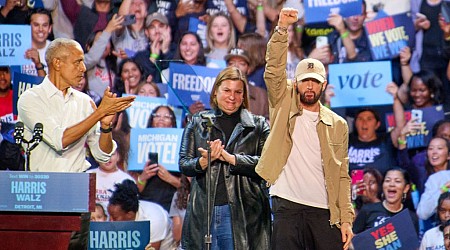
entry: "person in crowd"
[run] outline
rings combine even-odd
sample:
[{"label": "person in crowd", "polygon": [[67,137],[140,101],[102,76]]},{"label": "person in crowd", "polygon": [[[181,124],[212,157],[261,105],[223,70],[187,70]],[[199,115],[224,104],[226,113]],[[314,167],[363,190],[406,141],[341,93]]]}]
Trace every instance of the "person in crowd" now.
[{"label": "person in crowd", "polygon": [[10,68],[6,66],[0,66],[0,121],[5,122],[11,122],[15,120],[13,116],[13,93],[11,79]]},{"label": "person in crowd", "polygon": [[178,41],[182,38],[180,35],[189,30],[189,22],[191,17],[201,20],[206,22],[206,10],[205,8],[206,4],[206,0],[196,0],[192,1],[178,1],[178,4],[175,13],[176,18],[178,19],[177,24],[173,31],[174,37],[174,41]]},{"label": "person in crowd", "polygon": [[172,230],[173,234],[174,242],[176,242],[177,250],[183,249],[181,245],[182,228],[185,217],[186,211],[188,204],[189,197],[191,184],[190,183],[190,178],[182,174],[180,180],[181,184],[177,191],[173,197],[172,202],[170,207],[169,216],[172,220]]},{"label": "person in crowd", "polygon": [[152,75],[152,80],[157,83],[162,83],[160,71],[168,67],[168,60],[173,59],[176,48],[176,45],[172,41],[171,28],[169,25],[167,17],[157,11],[147,16],[145,24],[145,33],[149,41],[149,46],[144,50],[137,53],[134,57],[137,63],[143,67],[144,71],[144,75]]},{"label": "person in crowd", "polygon": [[87,70],[87,78],[92,91],[96,92],[100,96],[102,96],[104,91],[108,86],[112,89],[113,87],[115,77],[115,73],[117,69],[117,59],[113,52],[114,50],[111,41],[111,34],[122,26],[123,21],[123,17],[118,17],[116,13],[108,23],[105,30],[92,33],[87,39],[87,43],[85,46],[85,63]]},{"label": "person in crowd", "polygon": [[[268,119],[269,117],[269,111],[267,95],[267,91],[261,88],[248,84],[249,100],[249,111],[256,115],[261,115]],[[248,54],[244,50],[237,48],[233,48],[225,58],[226,62],[227,62],[227,66],[233,66],[239,68],[246,76],[249,71],[250,60]]]},{"label": "person in crowd", "polygon": [[91,221],[98,222],[102,222],[107,221],[107,216],[105,210],[105,209],[102,204],[98,203],[96,203],[95,206],[95,211],[91,213]]},{"label": "person in crowd", "polygon": [[88,170],[87,173],[95,173],[96,179],[96,195],[95,202],[101,204],[104,208],[108,207],[108,203],[110,198],[112,194],[111,193],[114,189],[116,183],[122,183],[126,179],[132,180],[134,183],[134,179],[130,175],[118,168],[119,157],[120,158],[119,154],[116,150],[113,154],[108,162],[99,162],[99,167],[95,169]]},{"label": "person in crowd", "polygon": [[[438,77],[431,71],[422,70],[422,71],[413,74],[408,84],[409,88],[409,92],[408,96],[409,102],[407,108],[418,109],[429,107],[436,105],[442,104],[443,100],[443,92],[442,83]],[[400,143],[406,143],[406,134],[402,133],[404,127],[406,123],[404,112],[405,108],[398,94],[399,92],[397,86],[391,83],[388,87],[387,91],[393,95],[394,99],[393,108],[396,127],[391,132],[391,136],[394,147],[398,148]],[[414,121],[411,122],[412,129],[420,130],[422,125],[421,123],[413,123]]]},{"label": "person in crowd", "polygon": [[79,85],[73,87],[73,89],[77,90],[88,95],[94,102],[96,105],[97,107],[101,102],[101,96],[95,92],[90,89],[89,83],[87,78],[87,74],[85,73],[79,84]]},{"label": "person in crowd", "polygon": [[397,167],[393,167],[387,171],[382,184],[383,198],[381,202],[374,203],[363,206],[356,218],[353,225],[353,230],[356,234],[385,223],[386,220],[406,209],[408,209],[413,222],[416,228],[416,232],[418,232],[418,222],[417,215],[406,207],[403,203],[407,196],[411,186],[411,182],[409,174],[406,170]]},{"label": "person in crowd", "polygon": [[448,220],[443,226],[443,231],[445,250],[450,250],[450,220]]},{"label": "person in crowd", "polygon": [[363,108],[358,110],[355,116],[354,125],[355,131],[349,136],[349,168],[350,172],[357,169],[363,169],[367,167],[371,167],[376,169],[384,175],[387,170],[388,169],[395,164],[394,148],[392,144],[390,136],[387,134],[377,134],[377,130],[381,125],[380,116],[378,112],[371,108]]},{"label": "person in crowd", "polygon": [[4,2],[4,6],[1,6],[0,11],[0,24],[27,24],[27,19],[28,13],[30,10],[30,8],[27,3],[27,0],[5,0]]},{"label": "person in crowd", "polygon": [[[232,27],[236,27],[237,31],[241,33],[244,33],[247,22],[248,16],[247,1],[243,0],[233,1],[235,0],[227,0],[221,1],[207,0],[206,5],[206,13],[212,18],[208,22],[218,13],[222,12],[225,16],[229,16],[231,21],[230,26]],[[227,51],[232,48],[229,47]]]},{"label": "person in crowd", "polygon": [[236,39],[234,27],[231,18],[222,12],[212,15],[207,24],[206,35],[207,46],[206,51],[207,66],[214,68],[220,68],[225,66],[224,58],[230,49],[234,47],[236,43]]},{"label": "person in crowd", "polygon": [[112,1],[94,0],[92,6],[87,6],[75,0],[61,0],[61,4],[65,14],[71,22],[73,26],[74,39],[81,44],[85,45],[88,37],[90,34],[99,30],[104,30],[114,14],[118,12],[118,8],[114,5]]},{"label": "person in crowd", "polygon": [[[303,51],[303,50],[300,45],[300,43],[301,39],[297,39],[296,33],[297,34],[298,33],[295,29],[295,24],[291,24],[288,28],[288,46],[287,63],[286,67],[287,73],[287,78],[290,79],[294,79],[295,75],[295,70],[298,63],[305,57]],[[239,41],[238,39],[238,43],[239,45]]]},{"label": "person in crowd", "polygon": [[[53,23],[52,28],[52,32],[55,38],[67,38],[72,39],[74,38],[73,31],[73,26],[71,22],[65,14],[60,0],[42,0],[45,9],[49,10],[51,13]],[[87,4],[91,0],[82,0],[83,3]],[[91,3],[89,6],[93,4]]]},{"label": "person in crowd", "polygon": [[246,1],[247,3],[248,17],[245,24],[245,32],[254,32],[260,34],[262,37],[267,38],[270,31],[271,25],[270,21],[265,17],[264,11],[263,0],[249,0],[251,1]]},{"label": "person in crowd", "polygon": [[437,213],[439,220],[440,224],[433,228],[426,231],[422,238],[419,250],[438,249],[444,249],[444,240],[442,236],[443,234],[443,229],[446,221],[450,220],[450,192],[443,192],[439,197],[437,205]]},{"label": "person in crowd", "polygon": [[116,150],[118,154],[117,165],[118,169],[119,169],[125,172],[127,169],[128,162],[130,151],[130,143],[129,132],[128,135],[125,131],[119,130],[113,130],[112,133],[114,141],[116,141],[117,145],[117,150]]},{"label": "person in crowd", "polygon": [[100,162],[108,162],[117,145],[112,140],[110,124],[115,114],[131,106],[134,96],[119,98],[109,91],[109,87],[105,90],[103,100],[96,109],[90,97],[83,93],[73,90],[73,86],[78,86],[86,70],[84,63],[84,54],[80,44],[70,39],[59,38],[54,40],[49,46],[46,53],[46,61],[49,68],[49,74],[40,85],[25,91],[19,99],[18,104],[19,119],[24,122],[25,132],[25,138],[31,138],[34,126],[39,122],[43,124],[43,141],[34,149],[34,153],[41,157],[32,157],[30,163],[31,171],[68,172],[81,172],[90,167],[85,160],[85,143],[87,143],[96,160]]},{"label": "person in crowd", "polygon": [[374,168],[369,167],[364,169],[364,173],[362,182],[356,184],[356,188],[354,190],[352,187],[352,199],[353,197],[353,192],[355,192],[356,198],[354,201],[355,208],[358,212],[364,205],[374,203],[381,202],[382,185],[383,179],[383,175],[378,170]]},{"label": "person in crowd", "polygon": [[161,96],[159,88],[157,84],[153,82],[149,82],[145,81],[147,82],[142,82],[138,85],[136,93],[138,96],[153,97],[159,97]]},{"label": "person in crowd", "polygon": [[135,95],[139,84],[141,82],[144,80],[144,74],[143,69],[139,63],[135,59],[128,58],[121,61],[118,68],[117,76],[118,76],[115,80],[114,87],[114,91],[117,95],[121,96],[123,94],[130,94]]},{"label": "person in crowd", "polygon": [[[150,160],[146,162],[146,163],[142,172],[133,172],[133,173],[138,185],[140,193],[140,199],[154,202],[160,205],[167,211],[169,211],[173,195],[180,186],[180,179],[178,173],[168,171],[164,166],[158,163],[150,162]],[[149,119],[147,127],[152,128],[177,128],[175,114],[171,108],[167,106],[161,105],[153,109]]]},{"label": "person in crowd", "polygon": [[150,221],[150,245],[156,250],[171,250],[173,240],[170,219],[167,212],[162,207],[155,203],[146,201],[139,200],[138,188],[134,182],[127,179],[121,183],[115,184],[115,188],[109,200],[109,204],[107,210],[110,217],[110,221]]},{"label": "person in crowd", "polygon": [[444,170],[435,173],[429,176],[425,184],[425,190],[420,199],[417,209],[417,214],[420,219],[425,220],[432,218],[433,221],[439,223],[439,221],[433,219],[432,216],[436,213],[437,203],[440,194],[444,192],[448,192],[450,188],[450,170]]},{"label": "person in crowd", "polygon": [[247,72],[249,84],[260,88],[267,89],[264,80],[263,76],[265,67],[265,62],[266,48],[267,42],[265,38],[259,34],[255,33],[247,33],[240,36],[237,43],[237,47],[246,51],[249,57],[250,61],[249,67],[249,71]]},{"label": "person in crowd", "polygon": [[130,16],[134,16],[135,22],[131,24],[121,27],[113,32],[112,37],[112,42],[114,46],[117,50],[119,61],[128,57],[133,57],[138,51],[142,51],[146,49],[149,41],[145,33],[145,21],[148,14],[148,7],[149,1],[143,0],[123,0],[118,13],[120,17]]},{"label": "person in crowd", "polygon": [[266,68],[264,76],[268,91],[271,127],[271,132],[265,144],[261,158],[255,171],[271,185],[272,207],[274,216],[272,242],[272,249],[348,249],[353,236],[352,227],[354,216],[350,194],[350,177],[348,171],[348,127],[346,121],[320,103],[319,98],[327,86],[325,66],[316,59],[304,59],[297,65],[296,74],[293,82],[286,77],[286,66],[288,42],[288,26],[298,21],[298,10],[291,8],[283,8],[280,13],[278,24],[268,43]]},{"label": "person in crowd", "polygon": [[33,64],[26,65],[22,65],[21,69],[21,73],[31,75],[44,77],[48,72],[48,68],[45,62],[45,52],[51,41],[48,38],[52,31],[52,22],[51,13],[47,10],[42,8],[32,9],[29,15],[28,22],[31,27],[32,47],[26,51],[24,57],[31,60]]},{"label": "person in crowd", "polygon": [[[220,72],[216,78],[211,92],[210,103],[212,110],[195,114],[184,130],[180,151],[180,169],[183,174],[192,178],[190,196],[182,231],[182,246],[187,249],[201,249],[204,243],[204,236],[207,231],[206,214],[210,213],[212,222],[210,226],[212,238],[211,249],[269,249],[271,229],[269,199],[266,184],[255,172],[255,167],[259,159],[264,144],[269,133],[269,126],[263,117],[253,115],[247,110],[249,105],[246,75],[235,67],[227,67]],[[213,114],[217,117],[214,119],[209,139],[207,135],[207,129],[201,116]],[[206,178],[209,170],[211,174],[211,211],[207,210],[207,193]],[[211,165],[208,171],[208,147],[211,149]]]}]

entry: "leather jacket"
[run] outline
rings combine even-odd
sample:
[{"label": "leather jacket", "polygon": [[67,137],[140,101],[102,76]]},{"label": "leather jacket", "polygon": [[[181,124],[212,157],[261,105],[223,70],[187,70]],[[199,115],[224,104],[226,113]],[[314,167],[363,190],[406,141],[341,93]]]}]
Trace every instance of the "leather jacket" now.
[{"label": "leather jacket", "polygon": [[[233,237],[235,249],[269,249],[271,229],[269,198],[265,181],[255,173],[255,167],[259,160],[263,146],[269,134],[269,126],[264,117],[254,115],[242,107],[240,114],[240,121],[235,127],[229,140],[225,146],[225,150],[236,157],[236,166],[216,159],[211,164],[211,200],[214,202],[219,172],[223,170],[231,216]],[[182,173],[192,177],[190,197],[183,226],[182,245],[184,249],[202,249],[204,245],[204,237],[207,232],[207,206],[206,171],[201,168],[199,162],[201,155],[198,150],[199,146],[206,149],[208,137],[206,126],[202,120],[201,114],[214,112],[220,116],[221,110],[215,111],[203,111],[195,115],[185,128],[181,144],[179,165]],[[225,134],[216,120],[211,130],[211,141],[218,139],[225,141]]]}]

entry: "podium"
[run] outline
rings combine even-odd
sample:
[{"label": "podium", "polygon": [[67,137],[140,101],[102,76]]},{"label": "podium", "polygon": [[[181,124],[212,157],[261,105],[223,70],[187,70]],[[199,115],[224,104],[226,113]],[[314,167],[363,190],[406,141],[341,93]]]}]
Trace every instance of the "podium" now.
[{"label": "podium", "polygon": [[95,174],[81,173],[54,173],[11,171],[0,171],[0,248],[5,250],[56,249],[67,250],[70,242],[72,231],[80,231],[83,218],[88,212],[95,211],[95,189],[96,181]]}]

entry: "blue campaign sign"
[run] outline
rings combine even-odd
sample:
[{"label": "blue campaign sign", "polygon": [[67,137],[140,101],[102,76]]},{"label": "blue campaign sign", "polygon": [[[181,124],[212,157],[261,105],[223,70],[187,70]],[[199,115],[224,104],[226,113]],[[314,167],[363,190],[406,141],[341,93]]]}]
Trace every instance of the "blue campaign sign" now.
[{"label": "blue campaign sign", "polygon": [[365,231],[356,235],[353,239],[353,243],[354,249],[374,250],[387,249],[417,249],[419,245],[417,234],[410,215],[408,209],[406,209],[393,217],[389,218],[386,222],[374,228]]},{"label": "blue campaign sign", "polygon": [[13,114],[17,115],[18,114],[17,107],[17,103],[18,99],[23,92],[30,88],[34,87],[38,85],[42,82],[44,78],[42,77],[28,75],[16,72],[14,72],[13,83]]},{"label": "blue campaign sign", "polygon": [[146,246],[150,243],[150,221],[115,221],[113,222],[90,222],[89,235],[89,250],[127,250],[131,249],[136,250],[144,250]]},{"label": "blue campaign sign", "polygon": [[[157,107],[162,105],[167,106],[167,99],[158,97],[151,97],[137,96],[131,107],[126,110],[129,120],[129,125],[133,128],[147,128],[148,122],[153,109]],[[178,128],[182,128],[182,110],[178,108],[171,107],[175,114],[176,123]],[[122,96],[128,96],[126,93]]]},{"label": "blue campaign sign", "polygon": [[393,103],[393,97],[385,91],[388,83],[392,82],[391,65],[390,61],[381,61],[377,62],[369,62],[338,64],[329,64],[329,84],[333,84],[334,88],[335,96],[331,98],[331,108],[346,107],[351,107],[375,105],[385,105]]},{"label": "blue campaign sign", "polygon": [[329,14],[338,14],[345,18],[356,15],[362,15],[362,0],[336,0],[332,1],[312,0],[302,1],[305,9],[305,23],[313,23],[326,22]]},{"label": "blue campaign sign", "polygon": [[[418,112],[421,114],[422,120],[421,122],[423,126],[422,130],[411,133],[406,136],[407,146],[408,149],[415,148],[426,147],[432,138],[432,130],[435,124],[440,120],[445,119],[444,110],[442,105],[439,105],[415,110],[416,114]],[[386,113],[386,130],[391,131],[396,126],[395,119],[393,113]],[[406,121],[411,120],[412,116],[412,110],[405,110],[405,117]]]},{"label": "blue campaign sign", "polygon": [[190,17],[189,20],[189,26],[188,30],[197,34],[198,34],[201,39],[204,48],[208,47],[207,46],[206,35],[206,30],[207,24],[204,22],[198,19],[199,18]]},{"label": "blue campaign sign", "polygon": [[158,163],[166,168],[167,170],[172,171],[179,172],[178,159],[179,161],[179,153],[183,131],[183,129],[173,128],[149,128],[143,129],[135,128],[131,130],[130,141],[130,155],[128,163],[128,171],[142,171],[143,168],[148,159],[148,152],[154,152],[158,153]]},{"label": "blue campaign sign", "polygon": [[412,49],[415,45],[415,29],[409,12],[393,16],[387,16],[375,19],[375,20],[367,22],[364,25],[371,49],[372,57],[376,60],[389,59],[397,57],[402,49],[408,45]]},{"label": "blue campaign sign", "polygon": [[0,211],[22,211],[45,212],[89,212],[89,174],[85,173],[58,173],[36,172],[8,171],[0,171]]},{"label": "blue campaign sign", "polygon": [[214,69],[202,66],[195,66],[177,63],[170,63],[169,67],[170,71],[170,78],[168,92],[168,103],[174,106],[181,106],[188,107],[196,101],[202,101],[206,109],[210,109],[209,104],[210,92],[216,78],[220,71],[220,69]]},{"label": "blue campaign sign", "polygon": [[8,66],[13,65],[21,65],[30,64],[31,60],[25,58],[24,56],[26,51],[32,47],[31,31],[31,27],[28,25],[1,25],[0,34],[1,39],[0,42],[0,65],[4,65]]},{"label": "blue campaign sign", "polygon": [[6,0],[0,0],[0,6],[5,6]]}]

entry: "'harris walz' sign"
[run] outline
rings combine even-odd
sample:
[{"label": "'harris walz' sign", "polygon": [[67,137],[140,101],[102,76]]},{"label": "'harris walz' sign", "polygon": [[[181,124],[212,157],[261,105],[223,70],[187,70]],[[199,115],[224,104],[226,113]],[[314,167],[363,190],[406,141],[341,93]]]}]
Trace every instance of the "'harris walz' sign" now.
[{"label": "'harris walz' sign", "polygon": [[384,17],[371,21],[365,23],[365,29],[370,44],[372,56],[374,60],[390,59],[397,57],[402,49],[407,46],[413,49],[415,42],[415,31],[409,12],[397,15]]},{"label": "'harris walz' sign", "polygon": [[29,64],[30,60],[24,57],[26,50],[31,49],[31,27],[28,25],[1,25],[0,34],[0,65],[18,65]]},{"label": "'harris walz' sign", "polygon": [[117,221],[112,222],[90,222],[89,243],[89,250],[105,250],[109,249],[114,250],[126,250],[130,249],[137,250],[144,250],[150,241],[150,221]]}]

